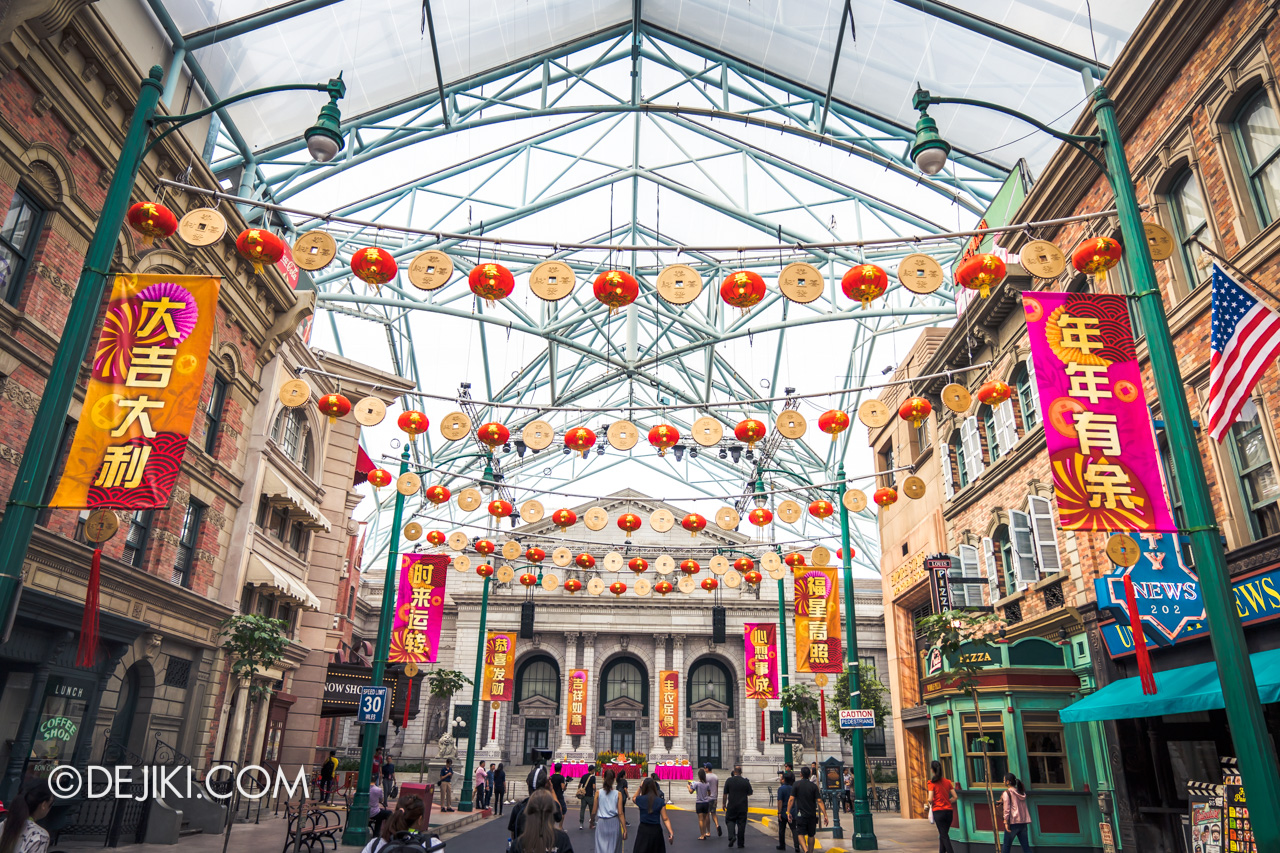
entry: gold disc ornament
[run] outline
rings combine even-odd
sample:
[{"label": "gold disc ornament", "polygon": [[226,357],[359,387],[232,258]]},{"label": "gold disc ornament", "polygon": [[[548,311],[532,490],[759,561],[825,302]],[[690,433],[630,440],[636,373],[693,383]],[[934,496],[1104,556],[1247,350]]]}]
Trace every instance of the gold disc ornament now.
[{"label": "gold disc ornament", "polygon": [[1136,564],[1140,556],[1140,551],[1137,541],[1127,534],[1117,533],[1109,537],[1106,544],[1106,552],[1111,561],[1120,567],[1127,568]]},{"label": "gold disc ornament", "polygon": [[495,576],[498,582],[503,583],[509,583],[513,580],[515,575],[514,568],[508,564],[503,564],[496,571]]},{"label": "gold disc ornament", "polygon": [[600,577],[592,577],[587,584],[587,592],[594,596],[599,596],[605,591],[605,583]]},{"label": "gold disc ornament", "polygon": [[514,560],[520,557],[523,552],[522,544],[515,540],[508,540],[503,545],[501,551],[502,556],[508,560]]},{"label": "gold disc ornament", "polygon": [[541,420],[535,420],[526,425],[522,433],[522,438],[526,445],[535,451],[545,450],[554,440],[555,435],[554,430],[548,422]]},{"label": "gold disc ornament", "polygon": [[780,580],[784,578],[788,571],[787,567],[780,565],[777,568],[767,569],[767,573],[772,580]]},{"label": "gold disc ornament", "polygon": [[712,557],[709,562],[709,568],[712,573],[716,575],[724,575],[730,568],[730,563],[725,555],[717,554]]},{"label": "gold disc ornament", "polygon": [[543,504],[535,498],[527,501],[520,506],[520,510],[521,520],[527,523],[533,523],[542,519],[546,513]]},{"label": "gold disc ornament", "polygon": [[353,407],[352,413],[355,420],[363,426],[374,426],[380,423],[385,419],[386,407],[382,400],[373,396],[368,396],[359,400]]},{"label": "gold disc ornament", "polygon": [[663,300],[676,305],[686,305],[696,299],[703,290],[703,282],[701,276],[688,265],[674,264],[663,269],[657,277],[656,290]]},{"label": "gold disc ornament", "polygon": [[619,553],[614,551],[606,554],[602,561],[603,567],[610,572],[617,572],[621,570],[624,564],[623,556]]},{"label": "gold disc ornament", "polygon": [[440,421],[439,428],[442,435],[447,441],[458,441],[468,436],[471,430],[471,420],[465,413],[455,411],[444,416]]},{"label": "gold disc ornament", "polygon": [[463,554],[459,554],[454,557],[452,563],[455,570],[459,572],[466,572],[470,570],[472,563],[470,557]]},{"label": "gold disc ornament", "polygon": [[931,256],[921,253],[914,253],[903,258],[897,268],[897,278],[906,289],[918,294],[929,294],[939,289],[945,278],[941,265]]},{"label": "gold disc ornament", "polygon": [[1031,240],[1022,250],[1019,257],[1020,265],[1036,278],[1048,280],[1055,279],[1063,272],[1066,266],[1066,260],[1063,252],[1056,244],[1043,240]]},{"label": "gold disc ornament", "polygon": [[655,569],[659,575],[669,575],[674,571],[675,565],[674,558],[667,554],[662,554],[654,562]]},{"label": "gold disc ornament", "polygon": [[902,490],[907,497],[913,499],[920,499],[926,494],[926,485],[924,480],[920,476],[912,475],[905,478],[902,485]]},{"label": "gold disc ornament", "polygon": [[570,295],[575,287],[576,281],[575,273],[569,265],[561,261],[552,260],[539,263],[530,273],[530,289],[540,298],[549,302],[556,302]]},{"label": "gold disc ornament", "polygon": [[951,411],[962,414],[968,411],[972,402],[971,394],[964,386],[956,383],[950,383],[943,387],[940,397],[943,403]]},{"label": "gold disc ornament", "polygon": [[401,495],[410,496],[418,492],[421,487],[421,478],[416,474],[412,472],[406,472],[397,479],[396,486],[397,490]]},{"label": "gold disc ornament", "polygon": [[829,677],[824,673],[817,673],[815,676],[815,684],[820,688],[824,688],[829,682]]},{"label": "gold disc ornament", "polygon": [[620,451],[628,451],[637,444],[639,437],[639,429],[631,422],[624,420],[619,420],[610,425],[606,434],[607,440],[612,447]]},{"label": "gold disc ornament", "polygon": [[292,248],[292,257],[294,261],[300,268],[310,271],[320,270],[326,266],[336,257],[338,249],[335,239],[325,231],[314,230],[301,235]]},{"label": "gold disc ornament", "polygon": [[573,556],[570,550],[566,547],[562,547],[553,550],[552,560],[555,565],[562,568],[567,566],[573,561]]},{"label": "gold disc ornament", "polygon": [[465,533],[460,531],[456,531],[447,538],[447,543],[450,548],[455,551],[462,551],[468,546],[469,540]]},{"label": "gold disc ornament", "polygon": [[464,511],[472,511],[476,509],[480,506],[483,499],[481,494],[476,488],[467,488],[460,491],[457,496],[456,500],[458,507]]},{"label": "gold disc ornament", "polygon": [[787,265],[780,273],[778,279],[779,288],[785,297],[797,303],[805,304],[813,302],[822,295],[824,288],[823,276],[817,268],[805,262],[798,262]]},{"label": "gold disc ornament", "polygon": [[794,440],[801,438],[805,434],[807,427],[806,419],[799,412],[792,410],[785,410],[779,416],[776,422],[776,430],[786,438]]},{"label": "gold disc ornament", "polygon": [[768,708],[769,702],[767,699],[762,698],[757,700],[757,707],[762,710],[763,710]]},{"label": "gold disc ornament", "polygon": [[830,550],[824,546],[819,545],[813,548],[810,554],[810,559],[813,565],[819,567],[826,567],[830,562],[832,554]]},{"label": "gold disc ornament", "polygon": [[85,522],[84,529],[85,538],[92,543],[99,544],[112,538],[118,529],[119,525],[119,520],[114,511],[103,509],[98,509],[91,512]]},{"label": "gold disc ornament", "polygon": [[585,512],[583,516],[583,520],[586,527],[593,531],[598,531],[603,529],[608,523],[609,518],[607,512],[602,507],[592,507]]},{"label": "gold disc ornament", "polygon": [[773,571],[778,569],[782,566],[782,562],[777,552],[773,551],[766,551],[760,558],[761,565],[768,571]]},{"label": "gold disc ornament", "polygon": [[421,290],[428,291],[438,289],[447,283],[453,272],[454,267],[451,258],[442,251],[434,250],[427,250],[416,256],[409,266],[407,273],[410,283]]},{"label": "gold disc ornament", "polygon": [[787,499],[778,504],[776,512],[777,516],[786,523],[794,523],[802,517],[803,511],[800,505],[794,500]]},{"label": "gold disc ornament", "polygon": [[1158,224],[1151,222],[1144,222],[1144,228],[1150,252],[1152,259],[1158,261],[1165,260],[1172,256],[1174,252],[1175,244],[1170,232]]},{"label": "gold disc ornament", "polygon": [[685,574],[677,583],[677,587],[681,593],[688,594],[692,593],[696,587],[696,583],[693,577]]},{"label": "gold disc ornament", "polygon": [[675,521],[674,516],[669,510],[663,509],[659,509],[652,513],[649,520],[649,524],[652,529],[660,533],[668,532],[674,525]]},{"label": "gold disc ornament", "polygon": [[722,579],[725,586],[731,589],[736,589],[742,584],[742,576],[737,570],[730,568],[725,573]]},{"label": "gold disc ornament", "polygon": [[301,379],[291,379],[282,385],[279,392],[279,398],[283,406],[290,408],[298,408],[305,405],[310,401],[311,389],[308,383]]},{"label": "gold disc ornament", "polygon": [[740,517],[738,513],[733,507],[727,506],[723,506],[716,512],[715,519],[717,526],[726,531],[735,530],[738,526],[740,521]]},{"label": "gold disc ornament", "polygon": [[887,406],[879,400],[870,399],[865,401],[859,406],[858,413],[859,420],[866,426],[870,428],[880,428],[891,421],[891,414]]},{"label": "gold disc ornament", "polygon": [[723,427],[719,420],[710,416],[705,416],[696,420],[691,426],[691,434],[694,441],[703,447],[713,447],[723,438]]},{"label": "gold disc ornament", "polygon": [[227,230],[227,224],[224,216],[213,208],[196,208],[184,215],[179,223],[178,232],[182,239],[190,245],[197,246],[206,246],[219,242]]},{"label": "gold disc ornament", "polygon": [[416,541],[421,538],[423,532],[423,528],[421,524],[417,522],[410,522],[404,526],[403,531],[404,538],[410,541]]},{"label": "gold disc ornament", "polygon": [[560,584],[559,578],[554,574],[548,573],[543,575],[542,582],[543,588],[548,591],[554,591]]},{"label": "gold disc ornament", "polygon": [[413,678],[417,676],[420,670],[417,664],[413,662],[409,662],[404,665],[403,671],[406,677]]},{"label": "gold disc ornament", "polygon": [[637,596],[644,597],[649,596],[652,590],[652,583],[648,580],[644,578],[639,578],[634,581],[633,589]]},{"label": "gold disc ornament", "polygon": [[842,496],[842,502],[846,509],[852,512],[860,512],[867,507],[867,498],[864,492],[858,489],[847,489]]}]

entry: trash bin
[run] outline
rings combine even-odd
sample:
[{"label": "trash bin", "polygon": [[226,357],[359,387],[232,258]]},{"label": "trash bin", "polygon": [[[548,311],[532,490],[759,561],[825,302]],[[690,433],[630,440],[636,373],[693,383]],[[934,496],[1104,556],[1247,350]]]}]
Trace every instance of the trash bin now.
[{"label": "trash bin", "polygon": [[416,795],[422,799],[424,806],[424,814],[423,827],[429,826],[432,813],[435,785],[431,783],[401,783],[399,792],[400,798],[409,795]]}]

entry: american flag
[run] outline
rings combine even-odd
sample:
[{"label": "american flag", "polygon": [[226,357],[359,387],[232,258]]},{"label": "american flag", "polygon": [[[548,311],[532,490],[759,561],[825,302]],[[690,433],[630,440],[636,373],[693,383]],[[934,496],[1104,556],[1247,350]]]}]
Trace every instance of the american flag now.
[{"label": "american flag", "polygon": [[1223,439],[1247,400],[1255,384],[1280,350],[1280,314],[1257,300],[1215,263],[1213,267],[1212,292],[1211,378],[1208,407],[1208,420],[1210,435],[1219,442]]}]

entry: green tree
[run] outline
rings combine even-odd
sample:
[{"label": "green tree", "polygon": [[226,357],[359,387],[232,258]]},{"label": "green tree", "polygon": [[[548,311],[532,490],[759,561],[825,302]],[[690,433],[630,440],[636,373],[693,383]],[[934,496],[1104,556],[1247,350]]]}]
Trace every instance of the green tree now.
[{"label": "green tree", "polygon": [[253,614],[236,614],[221,622],[219,637],[223,639],[222,646],[231,660],[231,670],[233,674],[250,682],[250,693],[256,699],[269,694],[269,687],[252,684],[253,677],[271,669],[283,658],[289,642],[286,632],[288,628],[286,621]]},{"label": "green tree", "polygon": [[[875,727],[883,726],[884,718],[891,713],[886,700],[888,689],[878,678],[877,670],[870,666],[859,666],[860,707],[874,711]],[[836,682],[832,698],[828,705],[827,713],[829,725],[840,732],[841,738],[846,742],[852,742],[852,729],[839,729],[839,710],[854,707],[849,697],[847,670],[839,676]]]},{"label": "green tree", "polygon": [[[426,676],[430,692],[433,697],[445,699],[448,706],[453,695],[465,685],[473,682],[461,672],[454,670],[442,670],[438,669],[431,672]],[[452,709],[447,707],[446,712]]]},{"label": "green tree", "polygon": [[[790,710],[793,716],[801,723],[812,729],[814,723],[820,719],[819,698],[809,687],[803,684],[794,684],[782,688],[780,695],[780,703],[784,709]],[[821,746],[815,734],[814,738],[815,755]]]}]

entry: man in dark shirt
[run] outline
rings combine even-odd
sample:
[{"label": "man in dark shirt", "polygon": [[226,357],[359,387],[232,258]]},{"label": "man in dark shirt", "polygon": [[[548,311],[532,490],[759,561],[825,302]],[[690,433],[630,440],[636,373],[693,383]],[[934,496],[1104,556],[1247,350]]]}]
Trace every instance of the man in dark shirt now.
[{"label": "man in dark shirt", "polygon": [[725,816],[729,834],[729,846],[733,848],[735,836],[739,850],[744,847],[748,813],[748,799],[753,793],[751,784],[742,774],[741,765],[735,765],[731,775],[724,785],[724,802]]},{"label": "man in dark shirt", "polygon": [[801,853],[811,853],[814,849],[814,841],[818,825],[818,815],[821,814],[822,825],[827,825],[828,817],[818,787],[811,779],[812,772],[810,767],[801,767],[802,778],[794,786],[792,796],[795,801],[795,832],[800,839]]},{"label": "man in dark shirt", "polygon": [[[792,795],[795,779],[794,774],[788,769],[779,775],[780,784],[777,793],[778,844],[775,849],[785,851],[786,847],[786,837],[788,825],[792,823],[791,818],[791,805]],[[799,842],[793,826],[792,836],[795,853],[799,853]]]},{"label": "man in dark shirt", "polygon": [[450,812],[455,811],[451,806],[452,797],[451,792],[451,787],[454,775],[453,766],[453,758],[448,758],[440,772],[440,784],[442,808],[441,812]]},{"label": "man in dark shirt", "polygon": [[[566,780],[562,772],[562,766],[559,762],[554,765],[554,772],[550,779],[552,790],[558,804],[561,816],[567,812],[567,808],[564,796],[564,789]],[[560,823],[558,819],[557,823],[558,827]]]}]

